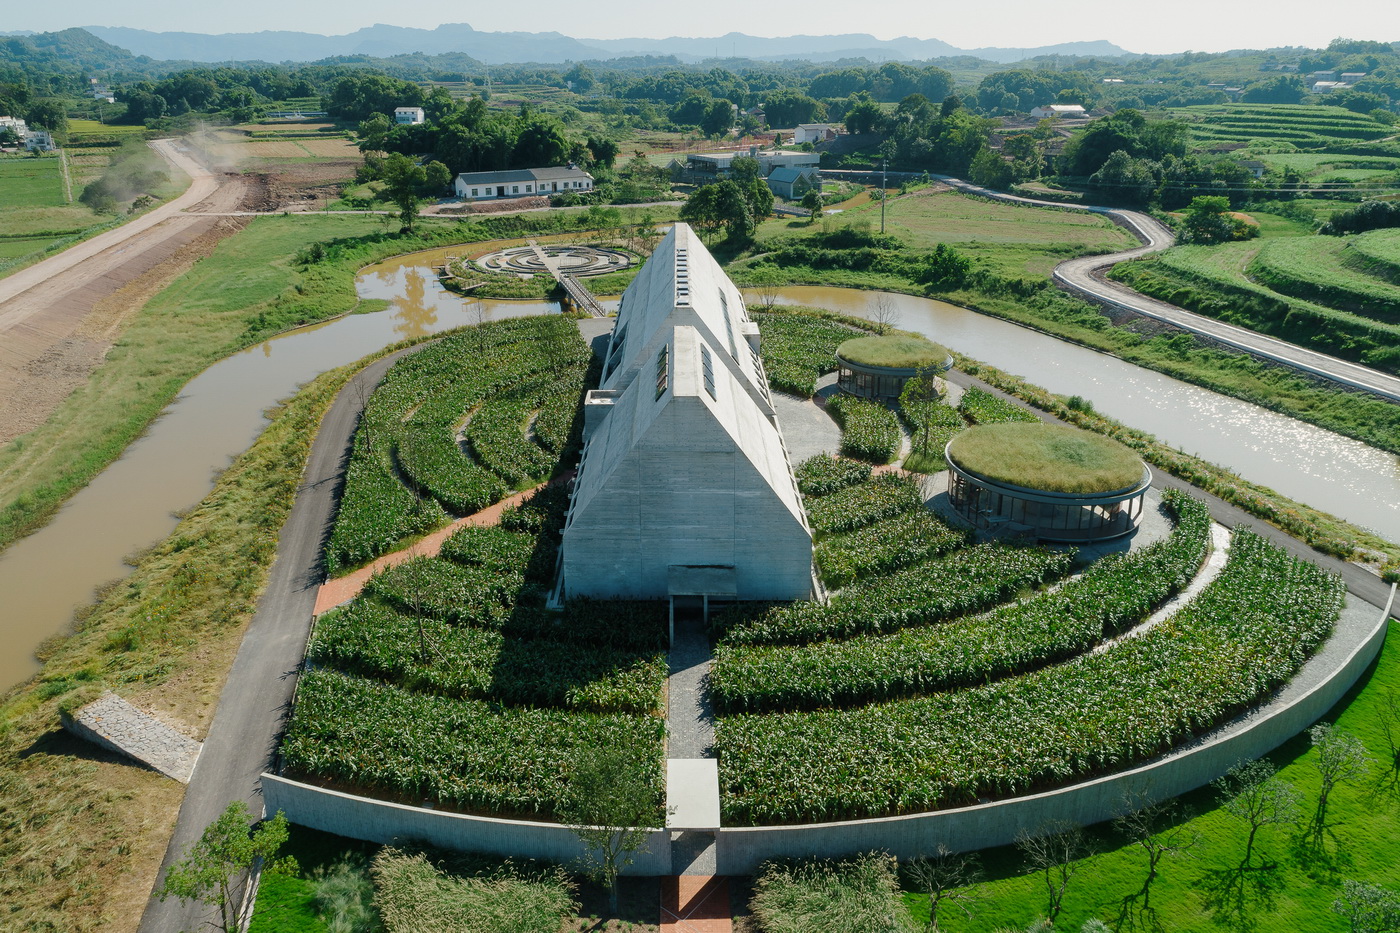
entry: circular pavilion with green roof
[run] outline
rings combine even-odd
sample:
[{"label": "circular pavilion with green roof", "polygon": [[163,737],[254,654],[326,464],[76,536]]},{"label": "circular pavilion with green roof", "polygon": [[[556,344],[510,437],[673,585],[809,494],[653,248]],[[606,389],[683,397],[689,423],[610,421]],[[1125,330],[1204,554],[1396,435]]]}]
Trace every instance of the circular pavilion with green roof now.
[{"label": "circular pavilion with green roof", "polygon": [[1152,477],[1151,471],[1133,451],[1117,441],[1069,426],[1032,423],[978,425],[956,435],[944,451],[950,468],[949,499],[956,512],[978,529],[1030,535],[1042,540],[1078,543],[1116,538],[1134,532],[1141,521],[1144,497]]},{"label": "circular pavilion with green roof", "polygon": [[845,341],[837,348],[838,388],[854,396],[879,399],[897,399],[908,380],[917,375],[946,373],[952,366],[953,360],[947,349],[921,336],[862,336]]}]

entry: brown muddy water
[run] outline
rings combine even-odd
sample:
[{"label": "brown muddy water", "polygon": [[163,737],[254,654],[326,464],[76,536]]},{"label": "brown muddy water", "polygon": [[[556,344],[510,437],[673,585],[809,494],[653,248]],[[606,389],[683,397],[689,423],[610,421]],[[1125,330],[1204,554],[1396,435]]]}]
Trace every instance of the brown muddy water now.
[{"label": "brown muddy water", "polygon": [[[168,536],[177,522],[172,513],[194,506],[210,491],[216,474],[249,445],[266,423],[263,412],[318,374],[353,361],[394,342],[476,322],[479,305],[441,289],[432,270],[448,251],[431,251],[366,268],[356,283],[361,297],[388,299],[389,309],[295,330],[221,361],[190,382],[144,436],[63,508],[51,523],[0,555],[0,689],[29,677],[38,669],[32,654],[43,640],[67,631],[75,610],[91,601],[96,588],[129,572],[122,559]],[[924,333],[960,352],[1018,374],[1053,391],[1084,396],[1100,410],[1184,450],[1225,465],[1254,480],[1400,540],[1400,459],[1339,436],[1008,323],[939,302],[906,296],[892,296],[900,313],[897,326]],[[852,289],[804,288],[784,289],[780,301],[868,315],[876,294]],[[485,320],[558,312],[557,303],[482,300],[478,311]]]}]

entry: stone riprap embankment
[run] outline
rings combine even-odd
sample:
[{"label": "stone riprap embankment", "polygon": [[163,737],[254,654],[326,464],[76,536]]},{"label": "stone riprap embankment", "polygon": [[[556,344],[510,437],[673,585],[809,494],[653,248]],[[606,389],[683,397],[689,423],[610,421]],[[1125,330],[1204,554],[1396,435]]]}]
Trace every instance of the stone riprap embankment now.
[{"label": "stone riprap embankment", "polygon": [[72,733],[99,746],[126,756],[182,783],[188,784],[202,747],[199,743],[110,692],[96,701],[63,718],[63,725]]}]

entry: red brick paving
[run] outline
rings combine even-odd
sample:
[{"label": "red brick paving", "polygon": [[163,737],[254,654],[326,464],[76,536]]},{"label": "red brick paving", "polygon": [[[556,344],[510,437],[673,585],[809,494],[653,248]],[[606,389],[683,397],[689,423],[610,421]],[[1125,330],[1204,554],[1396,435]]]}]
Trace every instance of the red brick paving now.
[{"label": "red brick paving", "polygon": [[470,516],[455,521],[446,527],[419,540],[408,548],[379,558],[370,564],[345,576],[327,581],[319,589],[314,610],[316,616],[330,609],[348,602],[356,596],[375,573],[418,556],[437,556],[444,541],[463,526],[490,526],[498,523],[505,508],[519,503],[532,495],[535,490],[531,489],[514,495]]},{"label": "red brick paving", "polygon": [[661,879],[661,933],[733,933],[728,878],[721,876],[701,876],[681,875]]}]

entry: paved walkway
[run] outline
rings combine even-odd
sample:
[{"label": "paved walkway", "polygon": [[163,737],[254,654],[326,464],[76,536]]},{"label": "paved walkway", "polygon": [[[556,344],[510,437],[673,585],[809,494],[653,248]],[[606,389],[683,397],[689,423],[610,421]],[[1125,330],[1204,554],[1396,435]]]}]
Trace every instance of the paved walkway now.
[{"label": "paved walkway", "polygon": [[364,567],[342,577],[327,580],[318,590],[313,615],[319,615],[332,608],[345,604],[357,596],[372,577],[383,570],[420,556],[433,557],[438,555],[444,542],[464,526],[492,526],[498,524],[504,510],[529,498],[540,486],[511,496],[472,515],[456,520],[447,526],[420,539],[407,548],[381,557]]}]

